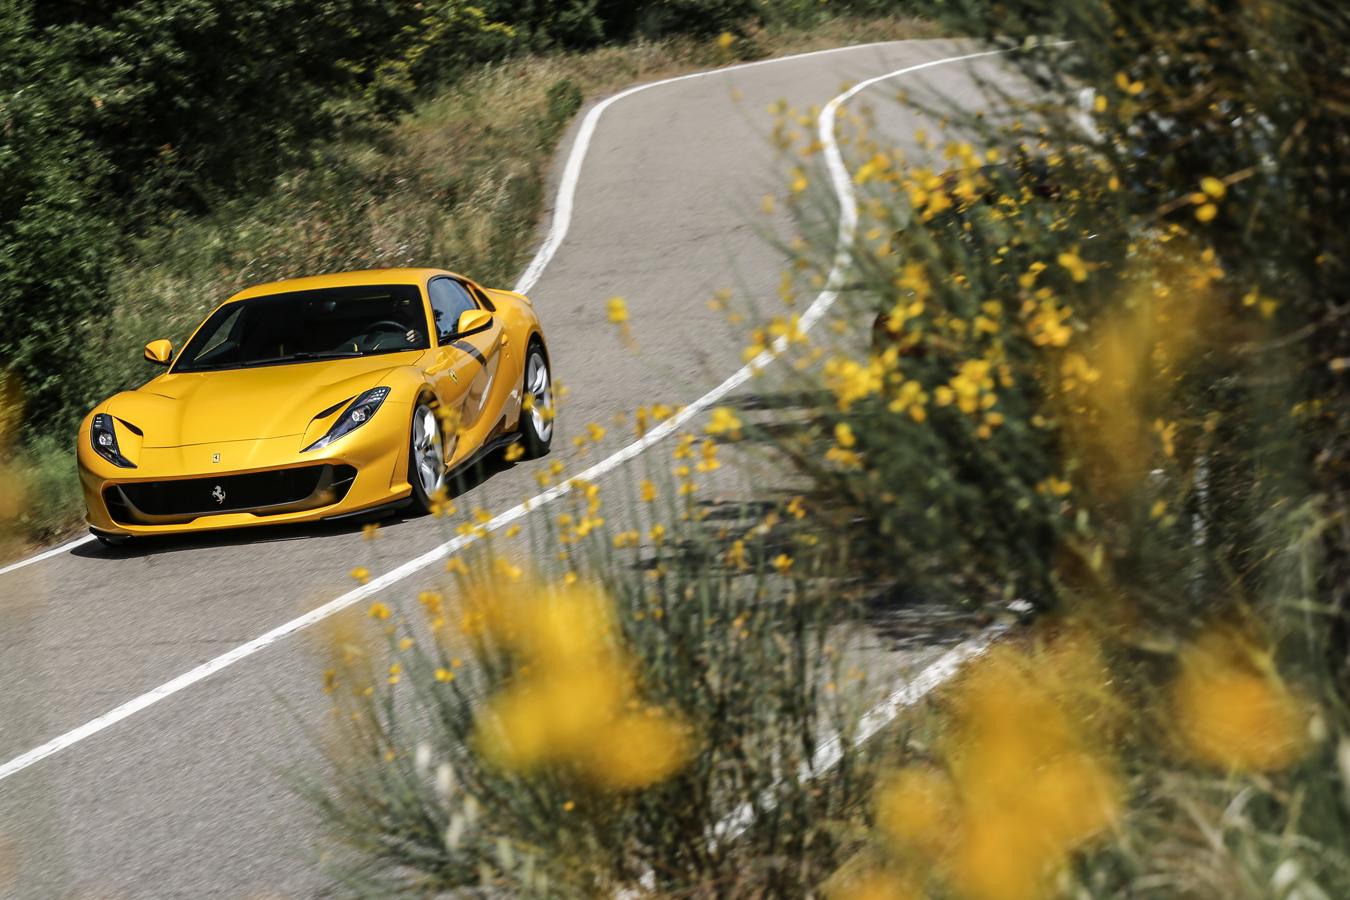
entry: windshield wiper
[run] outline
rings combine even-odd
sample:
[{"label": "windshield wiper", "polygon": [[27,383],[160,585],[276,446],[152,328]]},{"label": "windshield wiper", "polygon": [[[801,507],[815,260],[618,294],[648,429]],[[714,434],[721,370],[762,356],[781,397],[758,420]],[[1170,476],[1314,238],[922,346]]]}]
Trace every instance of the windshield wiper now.
[{"label": "windshield wiper", "polygon": [[190,364],[175,371],[184,373],[191,372],[214,371],[274,365],[296,362],[356,357],[370,354],[349,350],[337,350],[318,352],[303,352],[270,358],[232,362]]},{"label": "windshield wiper", "polygon": [[271,365],[300,361],[308,361],[355,357],[363,355],[360,351],[337,350],[333,351],[313,352],[303,352],[259,360],[252,360],[239,363],[239,367],[247,367]]}]

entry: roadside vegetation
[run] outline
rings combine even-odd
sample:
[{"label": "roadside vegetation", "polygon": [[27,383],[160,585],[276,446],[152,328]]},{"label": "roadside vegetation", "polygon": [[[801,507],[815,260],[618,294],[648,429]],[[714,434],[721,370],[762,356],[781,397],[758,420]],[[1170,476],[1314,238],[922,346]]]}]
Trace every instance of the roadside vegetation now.
[{"label": "roadside vegetation", "polygon": [[[827,322],[803,334],[799,317],[835,265],[834,231],[816,226],[832,199],[809,111],[780,108],[785,191],[764,201],[800,210],[804,239],[788,248],[782,299],[710,297],[749,333],[746,359],[778,354],[753,385],[780,403],[728,401],[608,488],[578,482],[541,527],[487,535],[420,596],[379,600],[331,637],[329,769],[306,789],[345,849],[332,858],[358,895],[471,889],[522,896],[800,896],[1009,900],[1057,896],[1323,898],[1350,896],[1350,736],[1347,631],[1347,259],[1338,229],[1350,213],[1347,12],[1309,0],[1254,5],[1020,1],[942,4],[947,26],[1009,49],[1008,64],[1041,89],[1036,104],[1002,97],[1008,113],[975,118],[929,97],[928,153],[903,155],[856,107],[839,128],[861,209],[846,288]],[[947,684],[879,731],[861,715],[898,676],[898,655],[851,656],[849,638],[919,601],[964,617],[963,632],[1002,636]],[[463,534],[481,533],[489,511],[441,509]],[[629,422],[640,433],[673,414],[661,405],[639,408]],[[558,560],[563,575],[542,583],[527,560]],[[1009,627],[1008,606],[1035,611],[1024,627]],[[623,329],[627,310],[615,299],[610,318]],[[570,477],[556,465],[541,484]]]},{"label": "roadside vegetation", "polygon": [[345,268],[443,264],[495,284],[511,285],[533,247],[549,163],[563,131],[585,101],[639,80],[787,52],[932,33],[932,26],[891,15],[885,4],[682,0],[662,3],[401,3],[388,0],[98,3],[15,0],[0,8],[0,316],[0,368],[25,411],[7,434],[8,465],[30,488],[16,508],[18,534],[27,543],[53,539],[77,526],[82,515],[71,442],[80,417],[103,396],[142,383],[156,373],[139,352],[147,340],[165,335],[179,343],[214,305],[246,284]]}]

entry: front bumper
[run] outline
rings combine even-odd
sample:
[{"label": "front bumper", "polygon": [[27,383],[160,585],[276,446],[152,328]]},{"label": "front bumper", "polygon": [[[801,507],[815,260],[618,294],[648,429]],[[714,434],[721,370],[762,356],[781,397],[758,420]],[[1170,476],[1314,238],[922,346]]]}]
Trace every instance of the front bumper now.
[{"label": "front bumper", "polygon": [[78,466],[90,530],[109,536],[143,536],[315,521],[352,515],[397,503],[409,496],[407,423],[399,415],[387,415],[348,435],[318,453],[299,453],[300,436],[170,448],[144,448],[136,454],[134,469],[116,467],[92,451],[87,430],[79,435]]}]

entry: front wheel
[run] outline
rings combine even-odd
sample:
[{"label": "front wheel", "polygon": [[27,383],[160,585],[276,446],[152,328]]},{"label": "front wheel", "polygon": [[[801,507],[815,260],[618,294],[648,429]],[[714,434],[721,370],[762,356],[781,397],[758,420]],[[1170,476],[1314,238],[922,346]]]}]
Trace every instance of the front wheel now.
[{"label": "front wheel", "polygon": [[542,346],[537,339],[531,341],[526,362],[523,387],[528,409],[522,407],[518,429],[526,458],[537,458],[548,452],[554,429],[554,410],[551,379],[547,360]]},{"label": "front wheel", "polygon": [[412,502],[415,510],[422,513],[429,512],[443,486],[445,473],[444,446],[436,413],[424,402],[419,402],[413,413],[410,439],[408,479],[412,487]]}]

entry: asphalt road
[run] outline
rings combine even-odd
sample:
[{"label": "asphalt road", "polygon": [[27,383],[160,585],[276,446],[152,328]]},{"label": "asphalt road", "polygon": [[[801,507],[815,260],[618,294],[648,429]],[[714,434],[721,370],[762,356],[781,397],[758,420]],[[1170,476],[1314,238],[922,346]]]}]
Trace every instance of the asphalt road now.
[{"label": "asphalt road", "polygon": [[[553,457],[501,470],[459,499],[461,513],[454,520],[413,519],[387,524],[376,541],[366,541],[358,528],[312,527],[160,541],[119,554],[91,543],[0,578],[0,765],[352,589],[349,571],[358,563],[384,573],[446,541],[473,505],[497,512],[539,492],[535,473],[560,458],[575,472],[631,440],[631,431],[614,427],[604,446],[580,458],[570,439],[592,420],[611,427],[613,415],[652,402],[688,403],[738,368],[743,341],[705,302],[718,288],[733,288],[774,303],[784,261],[762,232],[791,233],[789,221],[760,213],[761,196],[782,190],[782,176],[768,140],[771,102],[784,99],[800,109],[825,104],[848,84],[914,64],[972,52],[970,43],[938,41],[894,43],[747,67],[654,88],[615,102],[600,121],[581,173],[570,231],[532,293],[549,336],[555,372],[568,388]],[[294,633],[0,781],[0,895],[16,897],[311,897],[325,893],[310,812],[289,790],[283,773],[313,757],[305,729],[321,726],[330,704],[320,689],[322,627]],[[932,67],[903,80],[911,93],[923,82],[966,107],[984,105],[973,75],[998,76],[997,57]],[[888,101],[899,81],[868,93],[881,131],[905,140],[919,124],[916,114]],[[638,350],[627,349],[606,319],[606,299],[626,297]],[[409,598],[436,580],[439,565],[390,586],[381,596]]]}]

